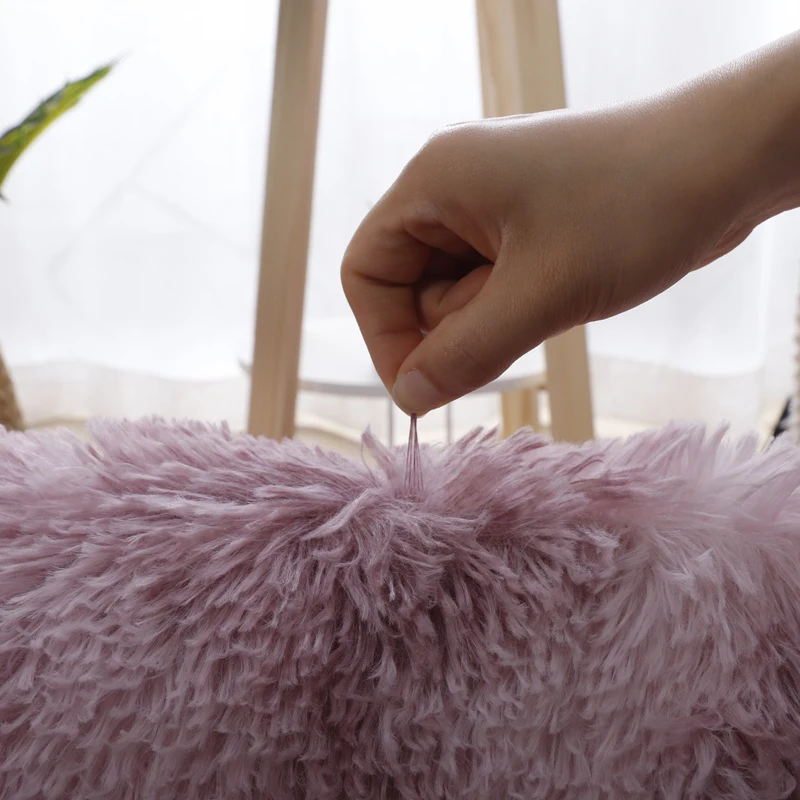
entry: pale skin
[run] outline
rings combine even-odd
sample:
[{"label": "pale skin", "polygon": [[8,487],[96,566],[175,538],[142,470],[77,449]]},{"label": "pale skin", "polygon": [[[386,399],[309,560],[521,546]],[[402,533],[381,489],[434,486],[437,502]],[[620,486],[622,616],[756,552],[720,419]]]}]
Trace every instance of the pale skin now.
[{"label": "pale skin", "polygon": [[462,124],[444,129],[427,142],[361,224],[348,247],[342,266],[342,284],[380,377],[401,410],[422,415],[490,382],[527,351],[570,327],[613,316],[644,302],[739,245],[763,220],[800,205],[800,36],[798,32],[671,91],[630,104],[589,112],[563,111]]}]

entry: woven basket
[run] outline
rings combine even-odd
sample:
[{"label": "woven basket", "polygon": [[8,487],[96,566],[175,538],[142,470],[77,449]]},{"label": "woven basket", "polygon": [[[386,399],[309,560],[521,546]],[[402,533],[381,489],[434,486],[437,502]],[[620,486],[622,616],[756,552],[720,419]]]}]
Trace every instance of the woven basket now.
[{"label": "woven basket", "polygon": [[0,356],[0,424],[9,430],[23,430],[23,421],[19,406],[17,402],[13,384],[1,355]]}]

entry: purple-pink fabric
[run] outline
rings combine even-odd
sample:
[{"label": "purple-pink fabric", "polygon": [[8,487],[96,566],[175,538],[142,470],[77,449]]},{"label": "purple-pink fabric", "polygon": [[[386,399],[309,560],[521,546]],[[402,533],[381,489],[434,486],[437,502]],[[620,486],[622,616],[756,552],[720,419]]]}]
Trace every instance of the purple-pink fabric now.
[{"label": "purple-pink fabric", "polygon": [[422,450],[423,492],[411,500],[403,490],[405,450],[389,452],[368,438],[364,463],[292,442],[275,444],[203,425],[149,422],[95,424],[92,445],[64,433],[0,434],[0,797],[18,800],[222,800],[489,799],[790,798],[800,773],[800,453],[788,444],[757,452],[755,439],[730,443],[719,433],[678,424],[619,443],[555,446],[527,432],[497,444],[489,434],[474,434],[450,448]]}]

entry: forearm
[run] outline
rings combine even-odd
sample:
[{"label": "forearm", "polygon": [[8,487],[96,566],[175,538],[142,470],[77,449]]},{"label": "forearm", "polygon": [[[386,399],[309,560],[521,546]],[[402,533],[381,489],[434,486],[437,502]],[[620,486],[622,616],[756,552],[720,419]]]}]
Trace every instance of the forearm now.
[{"label": "forearm", "polygon": [[714,72],[697,81],[696,90],[699,101],[708,103],[709,112],[716,117],[716,129],[712,140],[719,149],[717,156],[723,167],[739,175],[737,190],[743,193],[755,216],[763,219],[800,205],[800,32],[796,32]]}]

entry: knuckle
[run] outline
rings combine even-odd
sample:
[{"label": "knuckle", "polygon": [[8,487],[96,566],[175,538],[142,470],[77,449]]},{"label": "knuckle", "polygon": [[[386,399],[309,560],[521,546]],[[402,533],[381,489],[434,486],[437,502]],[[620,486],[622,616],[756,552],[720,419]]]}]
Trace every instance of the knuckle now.
[{"label": "knuckle", "polygon": [[340,281],[345,295],[352,291],[352,287],[354,275],[353,257],[347,250],[343,257],[340,269]]},{"label": "knuckle", "polygon": [[458,123],[441,127],[432,133],[417,154],[418,160],[427,163],[431,161],[438,162],[444,158],[451,158],[462,149],[465,143],[472,138],[472,132],[474,125],[470,123]]},{"label": "knuckle", "polygon": [[352,251],[348,248],[343,257],[340,269],[340,283],[346,299],[352,308],[359,287],[363,282],[358,273],[358,261]]}]

